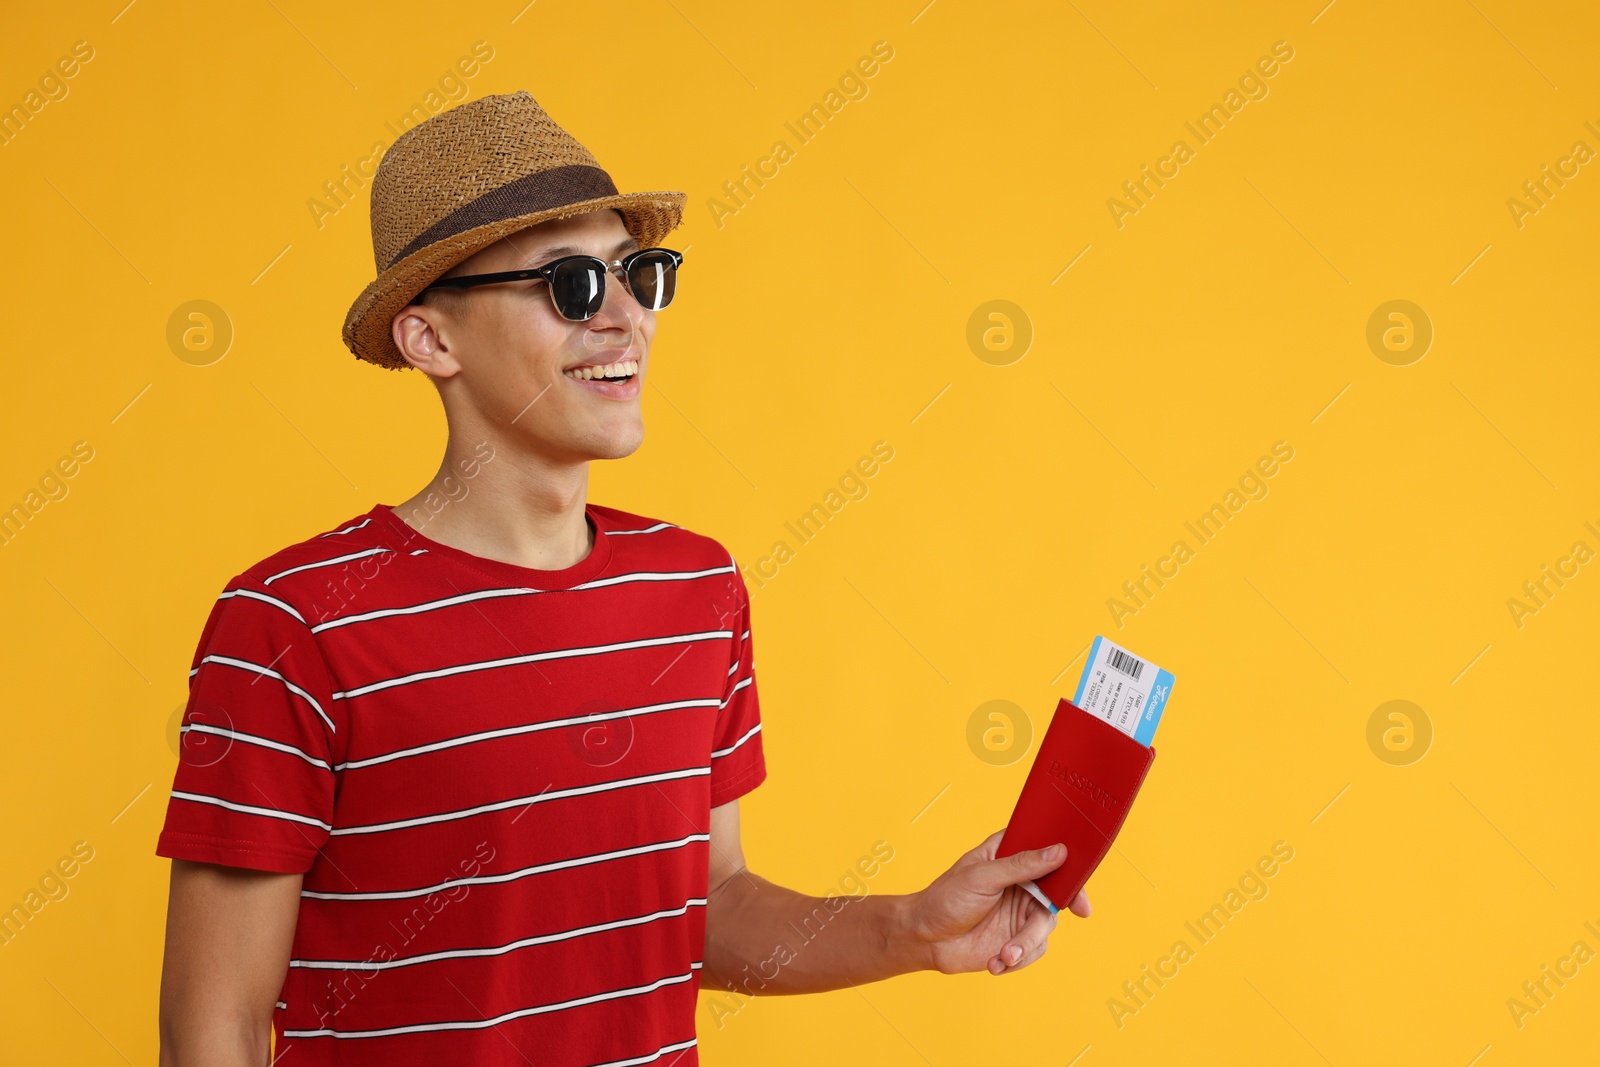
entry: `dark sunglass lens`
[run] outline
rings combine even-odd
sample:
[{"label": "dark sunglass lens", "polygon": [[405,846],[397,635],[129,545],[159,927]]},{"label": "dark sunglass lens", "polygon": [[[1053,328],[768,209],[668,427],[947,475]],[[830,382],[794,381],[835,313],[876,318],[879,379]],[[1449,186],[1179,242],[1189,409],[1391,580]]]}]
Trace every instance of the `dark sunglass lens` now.
[{"label": "dark sunglass lens", "polygon": [[559,265],[550,279],[551,292],[559,312],[568,319],[580,321],[593,317],[601,308],[604,297],[604,273],[598,261],[575,260]]},{"label": "dark sunglass lens", "polygon": [[675,294],[676,278],[676,268],[674,258],[664,252],[651,252],[638,258],[631,264],[628,277],[633,294],[640,304],[648,310],[659,310],[670,304]]}]

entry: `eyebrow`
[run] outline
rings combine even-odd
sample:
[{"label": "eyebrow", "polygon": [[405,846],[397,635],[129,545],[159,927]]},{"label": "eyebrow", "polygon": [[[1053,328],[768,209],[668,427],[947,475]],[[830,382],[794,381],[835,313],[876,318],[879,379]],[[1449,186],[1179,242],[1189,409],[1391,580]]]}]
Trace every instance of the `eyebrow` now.
[{"label": "eyebrow", "polygon": [[[577,254],[587,254],[586,250],[568,245],[560,245],[541,249],[523,258],[528,265],[542,262],[549,259],[561,256]],[[640,247],[637,239],[631,236],[615,244],[612,249],[612,253],[619,253],[632,248]]]}]

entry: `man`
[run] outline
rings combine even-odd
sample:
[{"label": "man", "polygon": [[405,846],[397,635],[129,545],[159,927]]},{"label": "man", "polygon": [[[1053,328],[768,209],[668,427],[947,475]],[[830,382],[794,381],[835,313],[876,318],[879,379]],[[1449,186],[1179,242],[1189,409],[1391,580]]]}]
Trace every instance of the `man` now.
[{"label": "man", "polygon": [[[163,1065],[264,1065],[275,1051],[286,1067],[337,1064],[694,1065],[697,988],[766,994],[822,991],[918,970],[1014,972],[1041,956],[1056,918],[1018,886],[1060,866],[1064,848],[995,859],[997,832],[917,894],[813,897],[775,885],[745,867],[737,799],[765,779],[748,596],[736,563],[719,542],[671,523],[587,502],[589,462],[629,456],[643,440],[640,397],[658,312],[672,301],[681,255],[656,243],[680,222],[684,193],[619,193],[596,160],[524,92],[466,102],[407,131],[386,153],[372,186],[376,278],[353,304],[343,334],[355,356],[392,369],[420,368],[438,389],[450,431],[439,473],[407,502],[376,506],[261,561],[226,583],[194,654],[183,751],[157,852],[173,861],[160,1015]],[[824,933],[794,947],[800,926]]]}]

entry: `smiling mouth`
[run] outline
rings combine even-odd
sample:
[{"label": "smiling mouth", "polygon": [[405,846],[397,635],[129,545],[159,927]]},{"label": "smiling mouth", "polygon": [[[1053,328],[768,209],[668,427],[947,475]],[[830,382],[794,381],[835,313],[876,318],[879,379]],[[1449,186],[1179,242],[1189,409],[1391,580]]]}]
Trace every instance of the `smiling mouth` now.
[{"label": "smiling mouth", "polygon": [[639,369],[639,360],[625,359],[614,363],[602,366],[582,366],[565,370],[563,375],[576,380],[600,380],[624,382],[629,380],[637,374]]}]

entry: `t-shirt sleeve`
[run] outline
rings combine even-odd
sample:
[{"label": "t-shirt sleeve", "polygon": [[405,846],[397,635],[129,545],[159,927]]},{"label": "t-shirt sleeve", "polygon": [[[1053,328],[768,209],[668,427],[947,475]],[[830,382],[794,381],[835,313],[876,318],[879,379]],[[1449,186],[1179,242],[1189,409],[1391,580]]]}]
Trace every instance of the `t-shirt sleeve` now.
[{"label": "t-shirt sleeve", "polygon": [[732,631],[727,685],[717,714],[711,759],[710,802],[713,808],[729,802],[756,788],[766,778],[759,699],[754,671],[750,605],[748,591],[736,564],[729,555],[733,570],[727,587],[729,595],[723,625]]},{"label": "t-shirt sleeve", "polygon": [[241,575],[230,580],[209,614],[191,665],[188,700],[180,729],[179,761],[156,854],[167,857],[285,873],[306,872],[331,831],[342,711],[335,706],[330,675],[315,639],[301,613],[260,581]]}]

